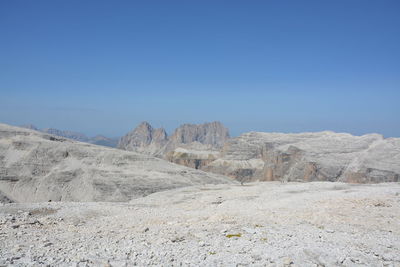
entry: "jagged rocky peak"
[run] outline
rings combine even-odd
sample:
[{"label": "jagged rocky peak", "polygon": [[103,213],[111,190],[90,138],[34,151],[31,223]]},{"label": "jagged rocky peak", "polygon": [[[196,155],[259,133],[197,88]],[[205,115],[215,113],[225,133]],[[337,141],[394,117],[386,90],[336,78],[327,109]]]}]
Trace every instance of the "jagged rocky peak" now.
[{"label": "jagged rocky peak", "polygon": [[222,147],[225,142],[229,139],[229,131],[221,122],[215,121],[215,122],[200,124],[184,124],[177,128],[174,133],[170,138],[171,143],[178,145],[179,144],[188,144],[194,142],[198,142],[202,144],[209,145],[216,147]]},{"label": "jagged rocky peak", "polygon": [[120,139],[118,146],[121,149],[133,151],[154,155],[161,157],[165,157],[167,153],[183,145],[198,143],[216,148],[221,148],[225,142],[229,139],[229,133],[228,129],[224,127],[222,123],[218,122],[214,122],[201,124],[184,124],[177,128],[169,138],[166,132],[163,128],[155,129],[147,122],[142,122],[139,126]]},{"label": "jagged rocky peak", "polygon": [[152,141],[156,143],[165,143],[168,139],[167,133],[166,132],[164,128],[158,128],[154,130],[153,129],[152,136]]},{"label": "jagged rocky peak", "polygon": [[147,122],[142,122],[133,130],[121,138],[118,143],[118,148],[126,150],[134,151],[147,152],[143,150],[147,147],[152,146],[151,153],[147,153],[152,155],[155,150],[159,149],[167,142],[168,138],[166,132],[163,128],[155,129]]},{"label": "jagged rocky peak", "polygon": [[142,122],[140,125],[135,128],[132,132],[128,133],[129,138],[130,137],[129,141],[131,144],[141,146],[150,144],[152,140],[152,135],[153,129],[151,125],[147,122]]}]

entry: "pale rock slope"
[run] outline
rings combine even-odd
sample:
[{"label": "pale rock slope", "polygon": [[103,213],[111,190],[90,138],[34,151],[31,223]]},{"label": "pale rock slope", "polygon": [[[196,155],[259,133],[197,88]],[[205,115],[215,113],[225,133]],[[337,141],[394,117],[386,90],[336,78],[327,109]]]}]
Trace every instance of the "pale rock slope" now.
[{"label": "pale rock slope", "polygon": [[27,129],[0,124],[0,199],[17,202],[64,201],[125,201],[159,191],[191,185],[201,184],[232,183],[229,178],[173,164],[163,160],[146,155],[83,143]]},{"label": "pale rock slope", "polygon": [[371,134],[360,136],[354,136],[350,134],[325,131],[325,132],[291,134],[275,133],[250,132],[229,140],[221,151],[219,158],[202,167],[203,170],[224,174],[243,181],[257,180],[268,181],[274,180],[289,181],[331,181],[354,182],[358,183],[393,182],[399,181],[400,173],[400,138],[385,138],[377,134]]}]

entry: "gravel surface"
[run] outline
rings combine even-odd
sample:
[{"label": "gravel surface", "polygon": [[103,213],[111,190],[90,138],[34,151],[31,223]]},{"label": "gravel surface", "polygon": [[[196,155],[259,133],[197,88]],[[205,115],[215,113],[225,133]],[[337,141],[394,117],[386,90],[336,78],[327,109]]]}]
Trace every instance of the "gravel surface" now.
[{"label": "gravel surface", "polygon": [[189,266],[400,266],[400,183],[392,183],[373,185],[355,185],[324,182],[302,183],[286,183],[266,182],[241,185],[217,185],[197,186],[156,193],[127,203],[73,203],[64,202],[13,204],[3,204],[0,208],[0,265],[27,266]]}]

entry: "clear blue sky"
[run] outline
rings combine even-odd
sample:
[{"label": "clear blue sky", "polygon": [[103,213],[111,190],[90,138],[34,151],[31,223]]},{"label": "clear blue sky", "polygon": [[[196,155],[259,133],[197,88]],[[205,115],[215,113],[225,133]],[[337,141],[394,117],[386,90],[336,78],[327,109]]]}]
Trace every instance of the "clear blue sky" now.
[{"label": "clear blue sky", "polygon": [[329,130],[359,134],[374,132],[400,137],[400,0],[268,1],[80,1],[0,0],[0,122],[18,125],[32,123],[40,127],[53,127],[84,132],[90,136],[99,133],[111,136],[120,136],[145,119],[157,127],[163,126],[169,131],[184,122],[195,123],[219,120],[231,129],[232,136],[248,131],[265,131],[292,132]]}]

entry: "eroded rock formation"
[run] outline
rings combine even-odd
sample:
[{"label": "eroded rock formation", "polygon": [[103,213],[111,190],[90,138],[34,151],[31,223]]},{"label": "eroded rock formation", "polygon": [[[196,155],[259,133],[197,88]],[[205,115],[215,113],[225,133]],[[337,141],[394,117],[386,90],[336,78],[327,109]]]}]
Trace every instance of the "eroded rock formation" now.
[{"label": "eroded rock formation", "polygon": [[171,162],[182,165],[197,169],[205,169],[206,166],[218,158],[220,154],[219,150],[211,145],[205,145],[197,142],[193,142],[185,145],[181,145],[165,154],[164,158]]},{"label": "eroded rock formation", "polygon": [[284,181],[336,181],[360,183],[391,182],[399,181],[400,171],[400,138],[390,138],[384,139],[381,135],[375,134],[356,136],[344,133],[325,132],[292,134],[251,132],[230,140],[225,145],[220,154],[219,158],[203,167],[203,170],[224,174],[239,180],[252,181],[256,180],[267,181],[279,180]]}]

